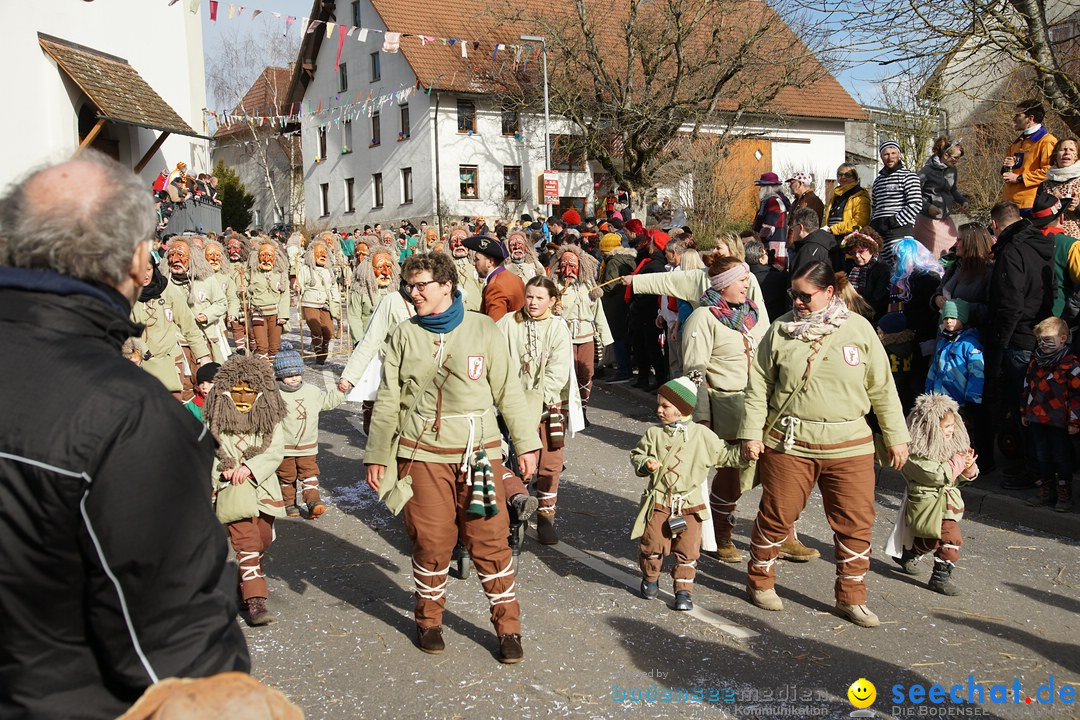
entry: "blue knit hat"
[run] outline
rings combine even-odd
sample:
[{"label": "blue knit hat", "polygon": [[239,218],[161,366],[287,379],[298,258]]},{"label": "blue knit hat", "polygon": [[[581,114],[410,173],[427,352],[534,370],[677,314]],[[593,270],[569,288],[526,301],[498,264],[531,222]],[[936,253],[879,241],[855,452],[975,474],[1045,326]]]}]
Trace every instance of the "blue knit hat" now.
[{"label": "blue knit hat", "polygon": [[282,340],[280,350],[276,356],[273,364],[276,379],[280,380],[289,377],[300,375],[302,376],[304,372],[304,363],[298,352],[293,348],[292,344]]}]

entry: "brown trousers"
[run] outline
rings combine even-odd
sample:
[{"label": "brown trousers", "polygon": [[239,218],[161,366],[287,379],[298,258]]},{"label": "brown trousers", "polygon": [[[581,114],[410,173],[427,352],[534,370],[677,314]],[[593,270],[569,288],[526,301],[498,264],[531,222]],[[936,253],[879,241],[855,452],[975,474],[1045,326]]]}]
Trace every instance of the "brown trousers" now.
[{"label": "brown trousers", "polygon": [[941,538],[927,538],[915,537],[913,543],[913,547],[916,552],[923,554],[933,552],[937,559],[954,564],[960,557],[960,549],[963,544],[962,534],[959,530],[958,522],[954,520],[943,520],[941,527]]},{"label": "brown trousers", "polygon": [[279,482],[285,506],[296,506],[296,483],[299,479],[301,485],[303,502],[309,505],[314,502],[321,500],[318,482],[319,468],[317,464],[315,455],[284,457],[276,472]]},{"label": "brown trousers", "polygon": [[818,483],[826,516],[834,532],[836,567],[835,595],[838,602],[846,604],[865,604],[866,596],[864,577],[868,570],[874,517],[874,478],[873,453],[851,458],[817,459],[798,457],[766,448],[758,462],[758,470],[763,492],[751,539],[751,556],[748,567],[748,584],[755,590],[769,589],[775,585],[774,565],[780,544],[786,539],[794,522],[805,507],[812,488]]},{"label": "brown trousers", "polygon": [[193,353],[189,346],[182,346],[182,350],[190,370],[190,374],[184,373],[184,365],[181,361],[177,363],[178,372],[180,376],[182,386],[181,399],[186,402],[194,396],[194,381],[196,372],[198,367]]},{"label": "brown trousers", "polygon": [[245,324],[241,321],[234,320],[229,323],[234,349],[246,352],[250,350],[246,334]]},{"label": "brown trousers", "polygon": [[226,525],[240,570],[240,590],[244,601],[256,597],[268,598],[268,590],[262,566],[262,556],[269,548],[274,538],[273,524],[274,517],[261,512],[257,517],[234,521]]},{"label": "brown trousers", "polygon": [[280,349],[280,345],[282,333],[282,326],[278,324],[278,318],[276,314],[259,314],[254,311],[251,320],[251,328],[255,339],[256,353],[266,357],[274,357]]},{"label": "brown trousers", "polygon": [[[498,514],[488,518],[465,515],[470,499],[471,483],[461,481],[459,464],[399,461],[399,476],[411,475],[413,495],[404,508],[405,526],[413,547],[413,566],[416,591],[415,620],[419,627],[441,626],[451,554],[459,537],[468,551],[490,605],[491,620],[498,635],[520,634],[520,607],[514,590],[515,572],[511,550],[508,543],[509,527],[508,514],[504,509],[506,499],[502,482],[495,482]],[[492,469],[496,477],[502,477],[505,471],[501,461],[491,460]]]},{"label": "brown trousers", "polygon": [[671,571],[675,591],[691,591],[696,573],[696,565],[699,558],[702,529],[701,521],[693,514],[683,516],[687,523],[687,528],[673,539],[666,524],[670,516],[670,508],[653,510],[640,542],[639,565],[644,579],[650,582],[655,582],[661,573],[664,558],[669,555],[675,555],[675,564]]},{"label": "brown trousers", "polygon": [[307,325],[311,334],[312,350],[320,363],[325,362],[326,357],[329,352],[331,341],[334,335],[332,318],[329,311],[317,308],[303,307],[301,309],[304,321]]},{"label": "brown trousers", "polygon": [[[717,545],[723,545],[731,542],[735,523],[735,513],[737,502],[741,496],[740,470],[736,468],[717,468],[711,487],[709,502],[713,521],[713,527],[714,535]],[[794,537],[794,528],[792,527],[789,537]]]},{"label": "brown trousers", "polygon": [[595,358],[596,346],[594,342],[589,341],[584,343],[573,345],[573,363],[583,406],[587,406],[591,395],[592,385],[595,369]]},{"label": "brown trousers", "polygon": [[548,435],[547,421],[541,421],[539,429],[541,444],[536,486],[539,503],[538,514],[555,515],[556,509],[558,488],[564,461],[564,447],[556,449],[551,447]]}]

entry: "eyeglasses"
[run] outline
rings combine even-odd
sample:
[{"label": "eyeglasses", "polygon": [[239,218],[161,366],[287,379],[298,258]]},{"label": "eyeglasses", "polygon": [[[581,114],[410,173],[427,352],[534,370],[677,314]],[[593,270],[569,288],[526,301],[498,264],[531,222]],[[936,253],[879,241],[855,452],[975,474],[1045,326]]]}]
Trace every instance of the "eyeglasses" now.
[{"label": "eyeglasses", "polygon": [[821,288],[811,293],[798,292],[788,288],[787,293],[788,297],[793,301],[797,301],[804,304],[808,304],[815,295],[823,291]]},{"label": "eyeglasses", "polygon": [[852,172],[844,172],[842,173],[838,173],[837,176],[839,178],[852,178],[856,175]]},{"label": "eyeglasses", "polygon": [[405,287],[410,294],[414,291],[424,292],[429,285],[436,284],[442,284],[435,280],[423,281],[405,285]]}]

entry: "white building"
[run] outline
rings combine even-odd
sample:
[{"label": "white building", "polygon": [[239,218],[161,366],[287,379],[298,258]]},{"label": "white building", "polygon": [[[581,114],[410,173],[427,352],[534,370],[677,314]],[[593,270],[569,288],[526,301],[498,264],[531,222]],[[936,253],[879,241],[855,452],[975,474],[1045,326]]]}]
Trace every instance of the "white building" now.
[{"label": "white building", "polygon": [[[519,214],[544,215],[542,178],[546,163],[542,118],[520,118],[501,112],[462,56],[460,44],[448,45],[436,35],[482,33],[471,25],[471,10],[439,1],[421,8],[405,0],[360,0],[332,3],[315,0],[310,18],[318,23],[314,31],[305,33],[288,100],[304,105],[302,122],[306,213],[308,226],[350,228],[369,224],[396,225],[400,219],[447,221],[465,216],[516,218]],[[778,99],[790,119],[783,127],[750,118],[739,130],[755,138],[744,142],[737,172],[749,181],[770,170],[785,178],[795,171],[812,171],[824,196],[839,164],[845,161],[845,119],[864,119],[863,111],[830,74],[813,85],[814,94],[799,88],[786,88]],[[552,168],[558,171],[560,207],[585,207],[591,215],[599,200],[593,192],[603,173],[582,155],[567,152],[559,141],[570,129],[552,117]],[[400,52],[383,52],[387,30],[414,34],[400,40]],[[492,51],[465,47],[476,58],[489,59]],[[422,44],[416,35],[432,35]]]},{"label": "white building", "polygon": [[205,105],[203,50],[199,15],[190,13],[187,3],[148,2],[144,0],[110,0],[106,2],[70,2],[66,0],[41,0],[30,3],[5,3],[0,43],[12,69],[6,82],[6,111],[0,121],[0,132],[5,139],[3,187],[39,165],[68,158],[83,144],[99,149],[140,172],[149,187],[160,170],[185,161],[189,172],[209,172],[209,151],[201,112]]}]

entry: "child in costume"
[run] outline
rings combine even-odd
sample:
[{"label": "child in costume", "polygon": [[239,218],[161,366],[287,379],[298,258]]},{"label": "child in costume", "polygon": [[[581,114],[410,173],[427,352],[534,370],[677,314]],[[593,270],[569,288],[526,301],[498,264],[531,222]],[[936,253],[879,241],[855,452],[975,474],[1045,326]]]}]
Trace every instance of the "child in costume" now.
[{"label": "child in costume", "polygon": [[200,367],[196,373],[193,398],[184,403],[184,407],[201,422],[205,424],[203,409],[208,396],[212,389],[214,379],[221,366],[215,362],[210,362]]},{"label": "child in costume", "polygon": [[951,578],[963,541],[957,522],[963,517],[964,505],[960,486],[974,480],[978,475],[977,456],[971,446],[956,401],[943,394],[929,393],[918,396],[907,420],[911,438],[909,457],[902,470],[907,484],[906,496],[901,506],[895,528],[886,549],[906,574],[917,574],[917,561],[925,554],[934,553],[934,567],[927,588],[945,595],[957,595],[960,591]]},{"label": "child in costume", "polygon": [[676,562],[672,572],[675,595],[674,610],[685,611],[693,609],[691,593],[700,551],[702,527],[707,511],[703,490],[709,469],[718,466],[738,467],[744,465],[739,446],[719,439],[711,430],[690,420],[697,402],[698,383],[685,376],[666,382],[659,390],[657,415],[662,425],[650,427],[631,453],[631,462],[638,475],[650,477],[641,499],[641,505],[632,530],[631,539],[641,537],[639,562],[642,572],[641,595],[648,599],[656,598],[659,592],[659,578],[665,555],[674,554]]},{"label": "child in costume", "polygon": [[559,543],[554,524],[558,488],[564,455],[564,436],[567,431],[572,385],[572,354],[570,333],[565,321],[551,313],[559,297],[555,284],[546,277],[538,276],[528,280],[525,287],[525,305],[523,309],[503,316],[496,324],[507,339],[512,368],[518,372],[530,408],[539,409],[541,420],[539,430],[541,445],[536,487],[539,500],[537,515],[537,534],[540,544],[553,545]]},{"label": "child in costume", "polygon": [[325,512],[325,505],[320,497],[318,481],[319,468],[317,464],[319,412],[337,407],[344,402],[345,395],[336,388],[324,390],[303,382],[304,365],[302,359],[289,342],[283,341],[273,365],[275,376],[287,411],[283,422],[284,440],[284,457],[276,472],[287,516],[297,518],[300,514],[296,500],[296,482],[301,482],[302,500],[307,507],[308,519],[316,519]]},{"label": "child in costume", "polygon": [[262,566],[262,557],[273,541],[273,519],[285,515],[280,486],[274,471],[281,465],[285,452],[283,423],[286,413],[285,404],[276,386],[272,366],[264,360],[248,355],[234,355],[220,368],[204,410],[207,426],[218,442],[211,478],[216,516],[226,526],[241,572],[240,591],[253,626],[266,625],[274,620],[267,608],[268,589]]},{"label": "child in costume", "polygon": [[1069,330],[1064,320],[1051,316],[1034,327],[1037,345],[1027,370],[1021,413],[1022,424],[1028,428],[1034,445],[1038,468],[1038,494],[1028,500],[1028,505],[1037,506],[1053,504],[1057,512],[1066,512],[1072,508],[1071,488],[1074,465],[1074,451],[1070,436],[1080,433],[1080,362],[1070,349],[1068,344]]}]

